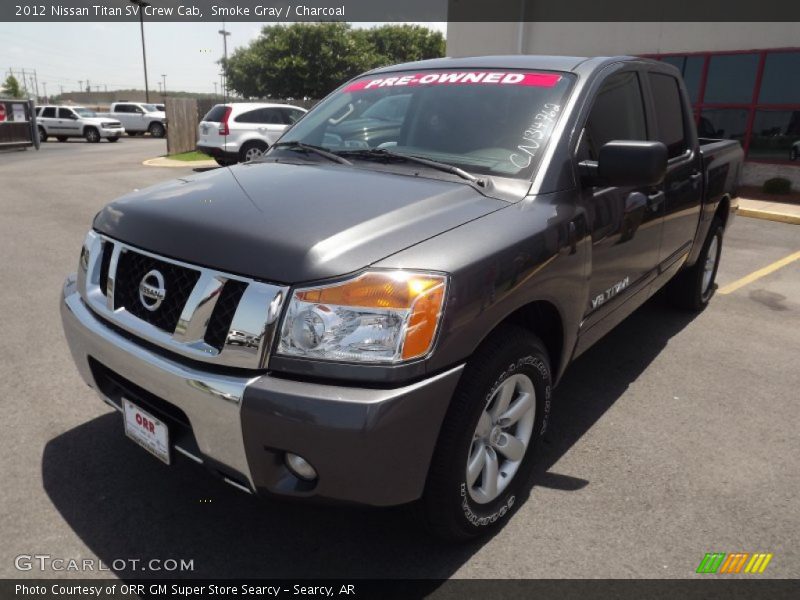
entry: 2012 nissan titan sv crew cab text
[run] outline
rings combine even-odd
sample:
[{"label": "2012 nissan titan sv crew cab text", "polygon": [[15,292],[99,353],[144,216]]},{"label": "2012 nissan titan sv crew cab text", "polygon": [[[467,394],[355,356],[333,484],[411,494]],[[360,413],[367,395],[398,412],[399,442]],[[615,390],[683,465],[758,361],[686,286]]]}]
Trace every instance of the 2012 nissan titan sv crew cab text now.
[{"label": "2012 nissan titan sv crew cab text", "polygon": [[82,247],[77,274],[66,279],[61,308],[64,329],[80,375],[121,414],[125,433],[167,464],[183,454],[239,489],[264,495],[385,506],[417,502],[434,532],[448,539],[465,539],[497,530],[526,498],[550,414],[559,404],[552,391],[570,363],[662,287],[678,306],[701,311],[712,298],[724,233],[734,208],[743,151],[736,141],[698,140],[684,84],[673,66],[643,59],[508,56],[433,60],[378,69],[343,84],[294,125],[258,161],[195,175],[128,194],[105,207],[96,217]]}]

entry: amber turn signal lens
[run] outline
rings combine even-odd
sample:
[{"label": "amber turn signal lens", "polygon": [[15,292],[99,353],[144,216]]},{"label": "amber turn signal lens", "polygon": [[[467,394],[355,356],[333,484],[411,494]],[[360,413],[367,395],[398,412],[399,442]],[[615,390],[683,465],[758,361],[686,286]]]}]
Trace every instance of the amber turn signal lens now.
[{"label": "amber turn signal lens", "polygon": [[296,298],[303,302],[361,308],[396,309],[411,311],[407,318],[407,326],[402,351],[402,359],[406,360],[422,356],[429,351],[433,343],[442,309],[445,294],[446,278],[440,275],[399,271],[366,273],[352,280],[326,287],[296,291]]}]

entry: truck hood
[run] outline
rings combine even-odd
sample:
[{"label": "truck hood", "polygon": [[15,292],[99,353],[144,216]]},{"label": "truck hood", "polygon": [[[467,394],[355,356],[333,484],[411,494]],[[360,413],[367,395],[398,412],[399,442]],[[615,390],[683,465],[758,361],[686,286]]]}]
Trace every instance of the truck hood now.
[{"label": "truck hood", "polygon": [[218,169],[131,193],[106,206],[95,218],[94,227],[102,233],[135,246],[179,260],[277,283],[295,283],[327,278],[353,272],[408,247],[509,205],[504,201],[483,196],[467,184],[373,171],[340,165],[275,163],[269,162]]}]

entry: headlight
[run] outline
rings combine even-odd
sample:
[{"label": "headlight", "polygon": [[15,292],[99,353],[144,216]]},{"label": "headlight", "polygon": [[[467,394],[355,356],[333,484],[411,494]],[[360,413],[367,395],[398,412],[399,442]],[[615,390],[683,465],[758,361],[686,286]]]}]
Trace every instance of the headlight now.
[{"label": "headlight", "polygon": [[378,363],[396,363],[424,356],[432,349],[444,302],[447,280],[444,275],[406,271],[375,271],[365,273],[351,280],[336,284],[296,290],[293,294],[282,324],[278,353],[282,355],[337,361]]}]

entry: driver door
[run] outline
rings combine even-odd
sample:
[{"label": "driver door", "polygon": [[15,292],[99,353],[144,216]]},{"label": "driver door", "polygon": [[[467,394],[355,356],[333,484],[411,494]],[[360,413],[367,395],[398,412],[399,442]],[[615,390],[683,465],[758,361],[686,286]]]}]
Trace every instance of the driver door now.
[{"label": "driver door", "polygon": [[[592,242],[589,293],[585,310],[584,326],[588,329],[615,311],[631,297],[646,289],[655,275],[659,259],[659,249],[664,211],[664,199],[663,186],[649,187],[623,186],[619,187],[583,186],[581,199],[587,215]],[[648,140],[648,127],[640,75],[635,69],[618,72],[608,77],[597,93],[578,144],[576,160],[597,160],[601,146],[612,140]]]},{"label": "driver door", "polygon": [[55,131],[56,135],[69,136],[73,136],[80,135],[80,126],[77,120],[77,116],[71,109],[62,107],[58,109],[57,118],[55,121]]}]

